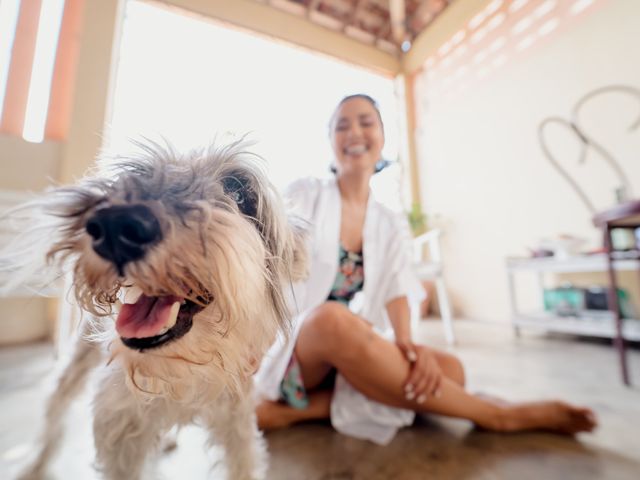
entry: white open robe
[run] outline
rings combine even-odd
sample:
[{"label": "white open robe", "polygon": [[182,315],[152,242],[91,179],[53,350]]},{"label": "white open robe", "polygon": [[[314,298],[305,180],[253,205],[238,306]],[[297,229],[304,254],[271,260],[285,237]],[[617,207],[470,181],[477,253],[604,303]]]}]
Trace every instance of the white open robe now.
[{"label": "white open robe", "polygon": [[[325,302],[333,285],[338,269],[339,237],[341,218],[341,199],[335,178],[323,180],[308,178],[297,181],[288,188],[285,197],[294,212],[309,221],[311,230],[309,239],[310,277],[293,288],[293,307],[294,315],[292,334],[288,341],[281,336],[267,353],[255,378],[257,395],[273,400],[279,399],[279,387],[292,354],[298,333],[309,311]],[[379,203],[370,194],[368,203],[363,233],[364,283],[363,291],[356,295],[350,305],[351,309],[373,325],[374,329],[386,338],[393,340],[393,330],[384,308],[388,302],[400,296],[407,296],[412,310],[412,318],[417,318],[417,304],[422,300],[424,293],[411,267],[411,247],[408,225],[404,215],[393,212]],[[331,409],[331,420],[334,427],[342,433],[384,444],[392,439],[398,429],[413,422],[414,412],[388,407],[366,398],[350,386],[342,376],[338,374]]]}]

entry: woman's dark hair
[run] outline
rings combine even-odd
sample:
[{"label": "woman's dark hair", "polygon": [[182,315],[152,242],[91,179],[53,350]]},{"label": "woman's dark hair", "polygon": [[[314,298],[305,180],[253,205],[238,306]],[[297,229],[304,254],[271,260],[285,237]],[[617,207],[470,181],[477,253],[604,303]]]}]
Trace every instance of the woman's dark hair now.
[{"label": "woman's dark hair", "polygon": [[[368,101],[373,107],[377,115],[384,133],[384,125],[378,104],[372,97],[366,94],[359,93],[346,96],[338,103],[331,117],[329,124],[331,131],[335,118],[336,114],[341,106],[348,101],[358,98]],[[388,166],[391,162],[382,158],[375,164],[374,174],[378,173]],[[335,165],[330,165],[330,171],[336,175],[337,171]]]},{"label": "woman's dark hair", "polygon": [[374,108],[377,114],[379,120],[384,130],[384,125],[382,119],[378,103],[370,96],[366,94],[358,93],[359,94],[354,94],[346,96],[338,103],[331,118],[330,124],[332,124],[336,114],[340,107],[345,103],[350,100],[358,98],[363,99],[369,102]]}]

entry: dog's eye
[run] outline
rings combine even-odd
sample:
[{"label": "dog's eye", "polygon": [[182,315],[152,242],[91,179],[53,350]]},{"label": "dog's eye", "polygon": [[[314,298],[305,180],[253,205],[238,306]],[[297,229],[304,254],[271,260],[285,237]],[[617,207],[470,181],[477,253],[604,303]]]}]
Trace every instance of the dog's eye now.
[{"label": "dog's eye", "polygon": [[234,201],[241,213],[249,217],[255,217],[257,213],[257,199],[254,192],[249,187],[249,182],[243,175],[239,174],[230,175],[223,178],[221,182],[226,196]]},{"label": "dog's eye", "polygon": [[244,195],[245,186],[241,179],[235,176],[231,176],[223,179],[222,183],[224,191],[238,206],[242,205],[245,201],[245,193]]},{"label": "dog's eye", "polygon": [[234,201],[237,205],[242,205],[244,202],[244,196],[241,191],[234,191],[229,193],[229,195]]}]

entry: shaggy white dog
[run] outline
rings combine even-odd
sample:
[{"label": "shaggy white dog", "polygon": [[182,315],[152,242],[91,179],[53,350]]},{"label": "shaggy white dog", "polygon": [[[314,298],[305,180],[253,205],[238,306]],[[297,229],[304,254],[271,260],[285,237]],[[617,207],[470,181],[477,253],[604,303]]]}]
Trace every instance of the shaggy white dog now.
[{"label": "shaggy white dog", "polygon": [[98,467],[107,479],[139,479],[146,471],[163,435],[174,426],[197,421],[210,431],[212,442],[223,444],[229,479],[259,478],[265,473],[264,451],[255,423],[251,376],[277,334],[287,334],[289,314],[286,297],[292,283],[305,275],[304,228],[287,215],[276,192],[267,179],[257,157],[245,151],[247,144],[240,142],[179,155],[169,146],[147,143],[138,145],[140,152],[132,156],[101,159],[95,174],[70,187],[56,189],[26,208],[43,212],[33,229],[10,248],[3,264],[12,266],[15,282],[35,269],[34,255],[45,253],[25,239],[38,237],[47,241],[46,257],[58,272],[72,271],[75,298],[85,313],[82,337],[49,402],[41,449],[24,478],[42,478],[49,460],[60,443],[63,415],[95,366],[104,370],[94,402],[94,433]]}]

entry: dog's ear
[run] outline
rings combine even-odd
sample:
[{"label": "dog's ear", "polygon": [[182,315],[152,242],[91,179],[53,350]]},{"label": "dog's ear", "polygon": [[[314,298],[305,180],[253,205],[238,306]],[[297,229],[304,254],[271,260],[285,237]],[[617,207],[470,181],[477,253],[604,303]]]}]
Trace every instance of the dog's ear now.
[{"label": "dog's ear", "polygon": [[306,279],[309,274],[309,227],[308,223],[298,216],[289,214],[288,218],[288,222],[290,230],[290,243],[291,253],[289,257],[292,263],[290,268],[291,276],[291,280],[295,282]]}]

